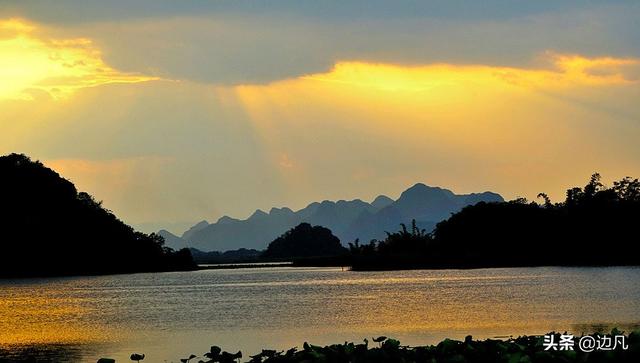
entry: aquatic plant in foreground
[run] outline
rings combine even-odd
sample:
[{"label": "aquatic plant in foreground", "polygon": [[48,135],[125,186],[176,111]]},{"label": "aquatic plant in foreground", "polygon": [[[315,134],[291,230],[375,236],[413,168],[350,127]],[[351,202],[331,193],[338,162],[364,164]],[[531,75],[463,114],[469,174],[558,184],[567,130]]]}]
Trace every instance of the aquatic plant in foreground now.
[{"label": "aquatic plant in foreground", "polygon": [[[561,350],[545,349],[544,336],[523,336],[506,340],[489,339],[483,340],[474,340],[469,335],[462,341],[446,339],[436,345],[415,347],[403,345],[398,340],[382,336],[372,339],[379,345],[370,348],[368,338],[358,344],[350,342],[325,346],[316,346],[305,342],[301,350],[295,347],[286,351],[264,350],[258,354],[249,357],[248,363],[396,363],[438,363],[442,362],[453,363],[480,363],[493,362],[516,363],[579,362],[583,363],[640,362],[640,330],[626,335],[614,328],[611,333],[603,335],[593,334],[589,336],[595,338],[624,336],[628,349],[598,350],[587,352],[580,350],[577,344],[573,349]],[[242,352],[229,353],[216,346],[212,346],[209,352],[205,353],[197,363],[238,363],[242,357]],[[562,334],[553,332],[546,335],[553,336],[554,341],[560,341]]]}]

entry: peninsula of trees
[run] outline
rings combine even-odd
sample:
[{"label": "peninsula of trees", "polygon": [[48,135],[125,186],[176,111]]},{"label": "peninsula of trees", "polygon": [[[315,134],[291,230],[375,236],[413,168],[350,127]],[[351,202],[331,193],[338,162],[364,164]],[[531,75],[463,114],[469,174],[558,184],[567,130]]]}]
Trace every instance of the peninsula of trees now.
[{"label": "peninsula of trees", "polygon": [[78,192],[73,184],[39,162],[21,154],[11,154],[0,158],[0,277],[76,275],[122,273],[150,271],[188,270],[196,267],[188,250],[175,251],[164,246],[164,239],[157,235],[138,232],[120,220],[86,192]]},{"label": "peninsula of trees", "polygon": [[538,194],[542,203],[530,202],[522,198],[507,202],[481,202],[464,208],[438,224],[431,234],[421,229],[414,223],[409,229],[404,224],[399,232],[387,233],[387,238],[381,241],[374,240],[367,244],[351,243],[352,267],[356,269],[447,268],[528,266],[555,265],[640,265],[640,258],[636,252],[640,238],[640,180],[627,177],[615,182],[610,188],[603,185],[599,174],[594,174],[584,188],[577,187],[567,190],[565,202],[552,203],[545,193]]}]

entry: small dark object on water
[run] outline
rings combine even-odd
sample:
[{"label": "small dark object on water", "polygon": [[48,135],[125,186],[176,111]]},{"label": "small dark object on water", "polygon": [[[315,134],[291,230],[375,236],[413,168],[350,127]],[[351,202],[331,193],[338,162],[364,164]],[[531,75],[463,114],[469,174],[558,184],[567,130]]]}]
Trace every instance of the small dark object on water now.
[{"label": "small dark object on water", "polygon": [[138,362],[145,359],[145,354],[132,353],[130,357],[130,360]]},{"label": "small dark object on water", "polygon": [[114,363],[116,362],[115,359],[107,358],[101,358],[96,362],[99,363]]}]

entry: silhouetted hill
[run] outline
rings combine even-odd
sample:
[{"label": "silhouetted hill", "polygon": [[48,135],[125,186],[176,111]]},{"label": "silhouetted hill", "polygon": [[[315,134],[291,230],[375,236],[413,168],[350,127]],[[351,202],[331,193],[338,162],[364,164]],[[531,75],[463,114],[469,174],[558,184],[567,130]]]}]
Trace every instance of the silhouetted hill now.
[{"label": "silhouetted hill", "polygon": [[404,268],[529,266],[546,265],[640,265],[640,258],[636,251],[640,237],[638,226],[640,219],[640,183],[639,179],[624,178],[608,188],[603,185],[598,174],[594,174],[586,187],[568,189],[565,202],[553,204],[544,193],[539,196],[545,203],[540,204],[522,199],[506,202],[482,202],[465,207],[437,225],[433,233],[427,233],[419,228],[419,223],[414,223],[410,231],[405,226],[398,232],[388,234],[385,240],[375,243],[350,245],[355,269],[400,269]]},{"label": "silhouetted hill", "polygon": [[175,250],[179,250],[184,248],[188,248],[186,241],[183,239],[166,230],[162,229],[156,233],[163,238],[165,242],[165,246],[166,246]]},{"label": "silhouetted hill", "polygon": [[386,207],[390,205],[394,202],[394,200],[384,195],[380,195],[374,199],[371,203],[372,206],[377,210],[379,210]]},{"label": "silhouetted hill", "polygon": [[302,223],[291,229],[270,243],[265,251],[262,255],[263,258],[272,259],[286,259],[306,257],[317,257],[347,255],[347,249],[342,246],[339,239],[328,229],[320,226],[312,226],[307,223]]},{"label": "silhouetted hill", "polygon": [[400,198],[396,201],[386,196],[379,196],[370,203],[357,199],[349,201],[341,200],[336,202],[332,201],[315,202],[300,210],[295,212],[288,208],[272,208],[268,213],[258,210],[245,220],[234,219],[226,216],[221,218],[215,223],[205,225],[202,221],[183,236],[189,246],[205,251],[215,250],[220,251],[236,249],[240,247],[259,249],[265,249],[268,241],[272,240],[285,231],[303,222],[327,227],[345,244],[358,238],[363,241],[385,238],[385,230],[395,230],[399,223],[408,223],[413,219],[417,219],[422,227],[430,230],[440,221],[470,204],[474,204],[480,201],[504,201],[500,195],[488,192],[476,194],[457,195],[446,189],[416,184],[401,194]]},{"label": "silhouetted hill", "polygon": [[[184,240],[189,240],[193,234],[207,227],[210,224],[205,220],[203,220],[193,226],[188,230],[184,232],[182,236],[180,238]],[[226,217],[230,220],[234,220],[232,218]]]},{"label": "silhouetted hill", "polygon": [[541,204],[519,200],[503,203],[479,203],[472,207],[468,207],[438,225],[434,233],[434,240],[440,254],[464,259],[472,263],[480,261],[494,265],[512,264],[517,265],[539,264],[562,265],[587,265],[640,264],[640,256],[635,252],[640,240],[640,230],[637,225],[640,220],[640,181],[626,178],[607,188],[601,184],[599,175],[595,174],[585,187],[568,189],[565,202],[553,204],[548,200]]},{"label": "silhouetted hill", "polygon": [[269,240],[274,238],[283,232],[295,225],[300,220],[291,210],[279,210],[271,209],[271,215],[257,209],[247,220],[237,220],[227,217],[222,217],[218,222],[211,224],[204,228],[194,233],[192,237],[187,242],[190,247],[205,251],[219,251],[234,250],[240,248],[247,248],[264,249]]},{"label": "silhouetted hill", "polygon": [[111,212],[105,209],[87,193],[77,191],[73,184],[39,162],[30,160],[26,155],[13,154],[0,157],[0,228],[2,235],[0,242],[0,276],[36,276],[53,275],[96,274],[183,269],[192,269],[194,265],[188,249],[176,252],[163,246],[164,240],[158,235],[137,232],[121,221]]}]

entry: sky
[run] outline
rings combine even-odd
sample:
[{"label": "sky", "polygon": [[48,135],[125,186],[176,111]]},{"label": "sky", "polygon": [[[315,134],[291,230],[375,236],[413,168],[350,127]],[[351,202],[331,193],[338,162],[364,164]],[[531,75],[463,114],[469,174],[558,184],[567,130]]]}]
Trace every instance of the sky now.
[{"label": "sky", "polygon": [[18,151],[39,160],[96,197],[124,221],[148,232],[166,228],[178,234],[201,219],[213,221],[224,215],[246,219],[254,210],[285,206],[298,209],[313,201],[362,198],[369,201],[382,193],[396,199],[403,190],[418,182],[447,188],[459,193],[494,191],[509,199],[523,196],[534,201],[540,191],[559,201],[568,187],[585,184],[591,173],[600,172],[608,183],[626,176],[640,177],[640,79],[640,3],[636,1],[234,1],[0,1],[0,155]]}]

